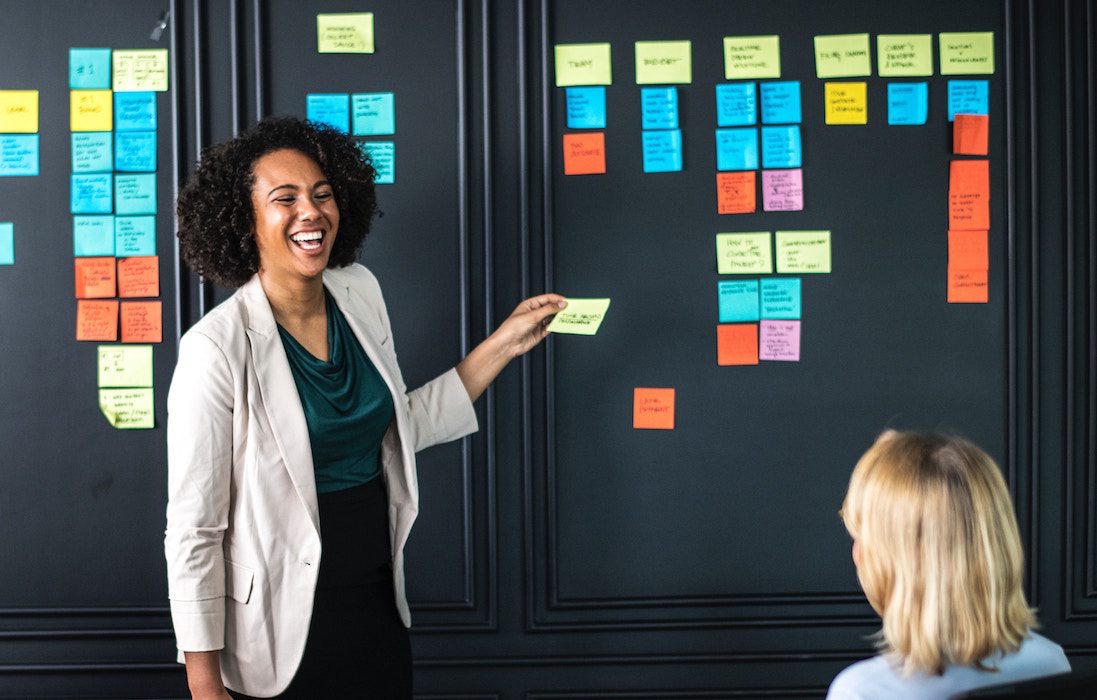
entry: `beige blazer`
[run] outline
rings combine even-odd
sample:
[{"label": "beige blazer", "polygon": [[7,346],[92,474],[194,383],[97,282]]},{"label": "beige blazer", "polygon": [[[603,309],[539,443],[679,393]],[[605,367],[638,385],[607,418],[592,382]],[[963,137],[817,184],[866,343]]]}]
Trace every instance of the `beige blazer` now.
[{"label": "beige blazer", "polygon": [[[184,334],[168,398],[168,499],[165,541],[170,602],[180,661],[184,651],[220,650],[221,671],[228,688],[253,696],[272,696],[285,690],[299,666],[307,636],[322,551],[313,465],[305,416],[269,303],[256,276]],[[405,625],[411,625],[404,584],[403,549],[418,510],[415,451],[477,431],[477,420],[467,393],[454,368],[409,394],[397,363],[388,316],[377,280],[364,266],[325,271],[323,280],[365,351],[392,392],[396,417],[382,441],[382,472],[388,492],[388,513],[397,609]]]}]

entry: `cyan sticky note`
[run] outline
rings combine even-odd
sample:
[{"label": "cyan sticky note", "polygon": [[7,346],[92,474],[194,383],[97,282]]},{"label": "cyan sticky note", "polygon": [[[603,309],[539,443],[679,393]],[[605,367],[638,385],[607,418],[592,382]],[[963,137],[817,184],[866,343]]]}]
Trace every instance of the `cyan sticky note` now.
[{"label": "cyan sticky note", "polygon": [[113,229],[115,255],[119,257],[144,257],[156,255],[155,222],[155,216],[116,216],[114,220],[114,231]]},{"label": "cyan sticky note", "polygon": [[802,164],[802,153],[800,131],[799,126],[763,126],[761,136],[762,164],[764,168],[799,168]]},{"label": "cyan sticky note", "polygon": [[69,89],[108,89],[112,88],[111,48],[69,48]]},{"label": "cyan sticky note", "polygon": [[761,95],[761,111],[763,124],[799,124],[802,120],[800,81],[778,81],[761,83],[760,89]]},{"label": "cyan sticky note", "polygon": [[71,177],[70,208],[72,214],[108,214],[112,212],[113,202],[113,176],[109,173],[98,173],[94,174],[74,173]]},{"label": "cyan sticky note", "polygon": [[606,127],[606,117],[605,86],[591,86],[589,87],[566,87],[566,99],[567,127],[571,129],[601,129]]},{"label": "cyan sticky note", "polygon": [[759,320],[759,280],[754,280],[718,281],[719,322],[723,323]]},{"label": "cyan sticky note", "polygon": [[395,107],[394,94],[390,92],[370,93],[353,94],[352,99],[352,113],[353,135],[390,135],[395,134]]},{"label": "cyan sticky note", "polygon": [[146,132],[128,131],[115,133],[114,156],[116,171],[129,172],[156,172],[156,132]]},{"label": "cyan sticky note", "polygon": [[156,131],[157,125],[156,92],[115,92],[113,109],[114,127],[116,131]]},{"label": "cyan sticky note", "polygon": [[368,141],[359,143],[360,148],[369,158],[376,172],[375,184],[395,184],[395,143],[390,141]]},{"label": "cyan sticky note", "polygon": [[115,256],[115,244],[114,217],[109,215],[94,215],[88,216],[82,215],[73,217],[73,253],[75,257],[96,256]]},{"label": "cyan sticky note", "polygon": [[716,129],[716,138],[717,171],[739,170],[752,170],[758,168],[759,159],[758,138],[758,131],[755,126],[745,128]]},{"label": "cyan sticky note", "polygon": [[657,87],[653,88],[641,88],[642,130],[654,129],[666,130],[677,129],[679,125],[678,104],[678,95],[676,87]]},{"label": "cyan sticky note", "polygon": [[989,85],[987,80],[948,80],[948,121],[954,121],[954,114],[989,114]]},{"label": "cyan sticky note", "polygon": [[0,265],[13,265],[15,260],[14,251],[14,225],[10,222],[0,222]]},{"label": "cyan sticky note", "polygon": [[113,168],[112,132],[73,132],[71,136],[72,172],[80,173],[110,172]]},{"label": "cyan sticky note", "polygon": [[925,125],[928,115],[928,84],[924,82],[893,82],[888,84],[888,125]]},{"label": "cyan sticky note", "polygon": [[119,174],[115,176],[115,212],[120,215],[155,214],[157,209],[156,194],[156,174]]},{"label": "cyan sticky note", "polygon": [[797,277],[791,278],[768,278],[761,281],[760,305],[761,313],[761,319],[770,320],[790,320],[801,319],[801,280]]},{"label": "cyan sticky note", "polygon": [[308,94],[306,98],[306,111],[307,119],[319,123],[326,124],[345,133],[350,133],[350,94]]},{"label": "cyan sticky note", "polygon": [[721,127],[734,126],[749,126],[757,123],[757,104],[756,87],[754,82],[720,83],[716,87],[717,125]]},{"label": "cyan sticky note", "polygon": [[643,155],[643,165],[645,173],[681,171],[683,166],[681,130],[675,129],[673,130],[658,130],[642,132]]},{"label": "cyan sticky note", "polygon": [[37,176],[39,172],[39,134],[10,134],[8,135],[0,135],[0,176]]}]

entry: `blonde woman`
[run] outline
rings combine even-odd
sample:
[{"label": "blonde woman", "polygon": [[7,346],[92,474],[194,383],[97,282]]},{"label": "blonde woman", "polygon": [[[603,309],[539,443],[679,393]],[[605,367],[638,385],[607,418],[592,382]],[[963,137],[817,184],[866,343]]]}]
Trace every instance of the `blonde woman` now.
[{"label": "blonde woman", "polygon": [[888,431],[863,455],[853,472],[841,515],[853,540],[852,554],[862,589],[884,623],[878,637],[879,656],[851,665],[836,677],[827,696],[833,700],[860,698],[941,698],[972,689],[1071,671],[1063,648],[1032,631],[1037,622],[1022,592],[1023,557],[1017,525],[1006,485],[995,462],[977,446],[963,439],[941,435]]}]

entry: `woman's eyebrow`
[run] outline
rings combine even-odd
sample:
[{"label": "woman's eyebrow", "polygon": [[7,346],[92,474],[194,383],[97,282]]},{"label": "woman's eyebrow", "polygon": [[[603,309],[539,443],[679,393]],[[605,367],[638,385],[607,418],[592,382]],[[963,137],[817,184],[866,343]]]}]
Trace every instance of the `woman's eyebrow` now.
[{"label": "woman's eyebrow", "polygon": [[268,192],[268,196],[278,190],[284,188],[288,188],[296,190],[297,189],[296,185],[290,184],[283,184],[273,188]]}]

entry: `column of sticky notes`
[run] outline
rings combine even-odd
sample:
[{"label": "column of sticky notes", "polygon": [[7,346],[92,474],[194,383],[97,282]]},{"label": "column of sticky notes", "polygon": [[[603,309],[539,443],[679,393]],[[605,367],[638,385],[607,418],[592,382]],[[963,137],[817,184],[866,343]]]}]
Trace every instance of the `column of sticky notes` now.
[{"label": "column of sticky notes", "polygon": [[[39,175],[39,120],[38,111],[39,93],[35,90],[14,90],[0,89],[0,177],[35,176]],[[14,222],[0,222],[0,265],[13,265],[15,261]]]},{"label": "column of sticky notes", "polygon": [[636,84],[651,86],[641,88],[641,116],[643,169],[644,173],[677,172],[683,170],[683,140],[679,117],[679,100],[677,84],[690,84],[692,80],[692,53],[690,41],[637,41],[635,45]]},{"label": "column of sticky notes", "polygon": [[977,159],[955,159],[950,162],[948,199],[949,205],[947,291],[947,303],[987,303],[989,299],[989,243],[990,221],[989,207],[990,195],[988,150],[989,134],[988,81],[953,80],[949,82],[949,117],[953,122],[953,155],[985,157]]},{"label": "column of sticky notes", "polygon": [[566,175],[604,174],[606,170],[606,154],[605,131],[607,122],[606,93],[605,86],[612,84],[611,47],[607,42],[586,44],[563,44],[554,46],[555,73],[556,87],[565,87],[566,111],[566,126],[570,131],[564,133],[562,143],[563,170]]}]

